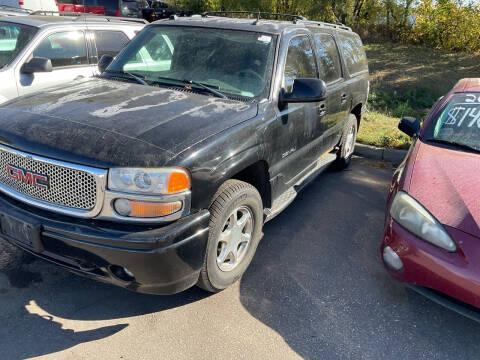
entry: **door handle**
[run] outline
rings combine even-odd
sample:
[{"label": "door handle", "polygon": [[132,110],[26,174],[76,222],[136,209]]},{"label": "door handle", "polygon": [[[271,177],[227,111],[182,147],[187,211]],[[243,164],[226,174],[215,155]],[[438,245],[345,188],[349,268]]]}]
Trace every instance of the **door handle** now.
[{"label": "door handle", "polygon": [[85,77],[82,75],[80,75],[76,77],[75,76],[74,81],[75,81],[83,79]]},{"label": "door handle", "polygon": [[347,95],[348,94],[344,93],[341,95],[341,102],[344,103],[347,101]]},{"label": "door handle", "polygon": [[321,117],[325,116],[326,112],[326,107],[324,103],[323,103],[319,105],[318,108],[317,107],[319,117]]}]

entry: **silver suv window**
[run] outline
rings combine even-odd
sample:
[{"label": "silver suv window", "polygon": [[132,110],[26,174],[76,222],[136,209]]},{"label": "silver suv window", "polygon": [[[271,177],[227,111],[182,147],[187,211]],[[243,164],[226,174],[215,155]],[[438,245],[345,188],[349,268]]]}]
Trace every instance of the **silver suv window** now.
[{"label": "silver suv window", "polygon": [[84,33],[81,31],[70,31],[66,32],[60,32],[52,34],[42,40],[42,41],[34,51],[33,56],[48,58],[51,60],[53,68],[73,66],[79,66],[88,64],[87,52]]},{"label": "silver suv window", "polygon": [[103,55],[107,55],[116,56],[119,51],[129,42],[129,38],[121,31],[95,31],[95,41],[99,60]]},{"label": "silver suv window", "polygon": [[11,63],[16,57],[25,47],[35,35],[38,30],[38,28],[25,25],[6,22],[0,22],[0,68],[1,68]]}]

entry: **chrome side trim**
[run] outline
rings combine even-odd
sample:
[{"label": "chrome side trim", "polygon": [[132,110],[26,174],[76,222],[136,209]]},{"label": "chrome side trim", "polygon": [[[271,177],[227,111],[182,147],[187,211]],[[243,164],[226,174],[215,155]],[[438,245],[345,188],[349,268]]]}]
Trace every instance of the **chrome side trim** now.
[{"label": "chrome side trim", "polygon": [[[156,196],[148,195],[139,195],[108,190],[106,190],[105,193],[103,207],[101,213],[96,218],[96,219],[130,223],[161,223],[174,221],[189,214],[191,206],[191,191],[187,191],[176,194],[168,195],[160,195]],[[113,207],[113,201],[120,198],[137,201],[164,202],[168,202],[181,201],[183,205],[181,210],[173,214],[166,216],[155,218],[143,218],[125,217],[116,213]]]},{"label": "chrome side trim", "polygon": [[106,186],[107,170],[95,168],[74,164],[26,153],[15,149],[0,145],[1,150],[12,153],[16,155],[32,159],[32,160],[52,165],[85,172],[90,174],[95,178],[96,184],[96,202],[94,207],[90,210],[82,210],[54,204],[29,197],[6,186],[0,183],[0,192],[1,192],[17,200],[38,208],[51,211],[62,214],[82,218],[92,218],[99,214],[104,202],[104,195]]}]

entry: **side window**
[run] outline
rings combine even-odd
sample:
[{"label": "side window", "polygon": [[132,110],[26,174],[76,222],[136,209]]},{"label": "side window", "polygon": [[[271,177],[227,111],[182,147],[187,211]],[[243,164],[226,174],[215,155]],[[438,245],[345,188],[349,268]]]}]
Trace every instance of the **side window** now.
[{"label": "side window", "polygon": [[317,78],[317,70],[315,62],[315,58],[309,38],[306,36],[297,36],[290,40],[285,66],[284,75],[284,87],[287,92],[292,92],[293,83],[296,78]]},{"label": "side window", "polygon": [[1,52],[8,52],[16,50],[17,41],[18,37],[19,39],[20,27],[15,26],[11,26],[8,22],[6,26],[0,26],[0,50],[0,55],[4,55]]},{"label": "side window", "polygon": [[129,42],[129,38],[123,32],[119,31],[96,31],[94,32],[96,47],[97,47],[98,59],[100,59],[103,55],[107,55],[116,56],[121,49]]},{"label": "side window", "polygon": [[71,31],[69,32],[61,32],[53,34],[43,39],[33,53],[33,57],[43,57],[48,58],[51,60],[53,68],[84,65],[88,64],[87,53],[84,33],[80,31]]},{"label": "side window", "polygon": [[341,77],[341,67],[338,50],[337,46],[334,39],[331,35],[327,34],[321,34],[319,33],[314,35],[317,50],[320,78],[327,83],[333,82]]},{"label": "side window", "polygon": [[349,35],[339,34],[339,39],[341,44],[343,56],[348,70],[350,74],[355,74],[362,71],[367,70],[367,61],[365,51],[361,40],[359,36],[355,34]]}]

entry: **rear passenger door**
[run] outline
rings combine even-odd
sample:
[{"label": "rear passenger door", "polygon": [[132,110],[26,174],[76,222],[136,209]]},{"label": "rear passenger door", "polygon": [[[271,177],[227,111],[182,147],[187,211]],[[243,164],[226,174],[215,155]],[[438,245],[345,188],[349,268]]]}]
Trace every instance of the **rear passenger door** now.
[{"label": "rear passenger door", "polygon": [[320,78],[326,83],[327,87],[326,114],[322,122],[324,143],[328,148],[332,148],[339,142],[343,132],[344,123],[348,115],[351,100],[348,90],[348,85],[344,78],[339,53],[339,49],[333,36],[329,33],[317,32],[314,35]]},{"label": "rear passenger door", "polygon": [[[129,41],[128,37],[125,33],[121,31],[99,30],[94,30],[89,33],[92,34],[88,37],[91,39],[92,52],[91,62],[96,65],[103,55],[109,55],[115,57],[123,48]],[[97,66],[95,66],[94,71],[95,74],[99,74]]]},{"label": "rear passenger door", "polygon": [[44,88],[61,84],[71,81],[91,77],[93,74],[88,58],[85,34],[83,31],[62,31],[49,34],[42,39],[27,59],[27,61],[34,57],[42,57],[51,59],[53,71],[44,73],[25,74],[21,72],[21,67],[17,68],[16,78],[19,95],[23,95],[38,91]]}]

